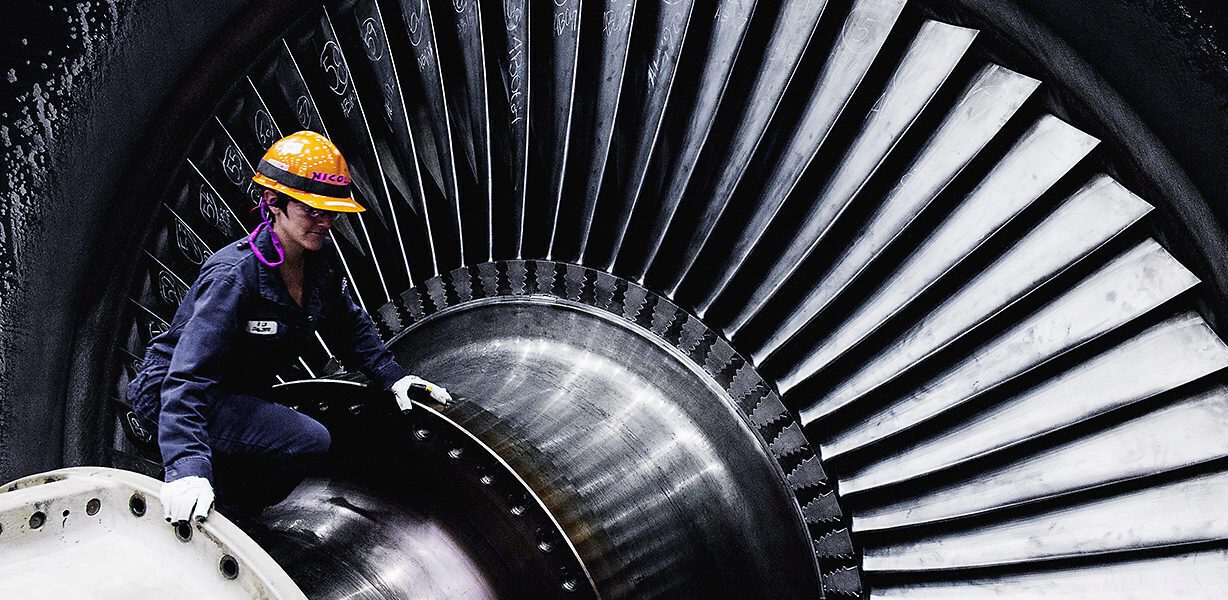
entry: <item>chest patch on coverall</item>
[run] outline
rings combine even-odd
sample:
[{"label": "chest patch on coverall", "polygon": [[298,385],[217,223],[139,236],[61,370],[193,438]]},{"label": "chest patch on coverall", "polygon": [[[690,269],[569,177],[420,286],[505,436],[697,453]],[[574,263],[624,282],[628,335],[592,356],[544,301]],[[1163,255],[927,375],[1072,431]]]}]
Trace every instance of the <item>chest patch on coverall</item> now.
[{"label": "chest patch on coverall", "polygon": [[248,333],[260,335],[271,335],[276,334],[278,327],[277,321],[247,321],[246,330]]}]

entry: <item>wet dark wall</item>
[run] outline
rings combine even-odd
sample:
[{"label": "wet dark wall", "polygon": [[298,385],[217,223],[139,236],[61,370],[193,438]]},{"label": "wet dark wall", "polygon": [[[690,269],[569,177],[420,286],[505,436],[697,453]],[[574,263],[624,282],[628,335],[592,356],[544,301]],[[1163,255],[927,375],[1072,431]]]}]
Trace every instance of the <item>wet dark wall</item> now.
[{"label": "wet dark wall", "polygon": [[102,322],[78,332],[79,319],[89,312],[108,276],[99,266],[118,241],[131,233],[111,211],[130,159],[142,149],[144,135],[176,103],[172,93],[229,19],[247,3],[239,0],[196,2],[110,0],[87,2],[6,2],[0,12],[3,44],[0,48],[0,140],[3,144],[0,214],[0,481],[68,464],[99,463],[108,440],[99,439],[107,431],[96,403],[80,399],[97,397],[96,390],[70,389],[70,378],[78,388],[90,377],[69,377],[76,370],[91,371],[89,354],[75,351],[75,336],[104,336],[110,333]]},{"label": "wet dark wall", "polygon": [[1218,219],[1228,222],[1228,198],[1224,191],[1228,175],[1228,160],[1224,153],[1228,128],[1228,4],[1220,0],[1079,0],[1025,0],[1020,3],[1063,38],[1099,72],[1134,110],[1141,114],[1209,201]]},{"label": "wet dark wall", "polygon": [[1186,209],[1177,222],[1169,221],[1160,235],[1203,281],[1199,309],[1221,336],[1228,335],[1228,247],[1224,224],[1228,222],[1228,153],[1224,152],[1228,136],[1228,4],[1220,0],[1026,0],[1022,3],[1044,23],[1071,45],[1120,96],[1161,144],[1163,149],[1139,150],[1136,160],[1143,163],[1160,163],[1171,157],[1176,163],[1172,172],[1157,168],[1153,174],[1162,180],[1153,182],[1157,197],[1143,196],[1161,206],[1162,218],[1174,219],[1176,210],[1164,210],[1163,204]]},{"label": "wet dark wall", "polygon": [[[245,60],[243,55],[286,24],[297,8],[289,0],[184,2],[165,0],[107,0],[90,2],[5,2],[0,10],[0,164],[0,338],[0,481],[68,464],[105,463],[111,425],[103,408],[111,390],[97,389],[111,381],[103,358],[114,343],[115,297],[143,223],[141,190],[158,183],[152,157],[174,155],[177,122],[191,131],[226,79],[226,69]],[[1063,40],[1097,77],[1117,92],[1123,107],[1102,107],[1109,122],[1127,112],[1159,145],[1124,149],[1140,167],[1167,160],[1169,175],[1152,176],[1160,194],[1148,200],[1191,206],[1192,221],[1173,218],[1174,236],[1194,227],[1183,262],[1194,264],[1219,292],[1227,288],[1222,233],[1228,217],[1222,182],[1228,173],[1228,159],[1221,147],[1227,133],[1228,63],[1222,50],[1226,22],[1220,0],[1017,0],[958,0],[952,3],[988,22],[1005,37],[1026,38],[1040,29]],[[1223,312],[1225,294],[1216,292],[1210,312]],[[1129,146],[1140,132],[1117,131]]]},{"label": "wet dark wall", "polygon": [[1228,200],[1223,183],[1228,175],[1228,158],[1223,149],[1228,130],[1228,5],[1219,0],[1019,0],[1010,3],[997,0],[957,0],[953,1],[992,35],[1009,39],[1002,46],[1013,46],[1042,68],[1036,73],[1049,89],[1074,97],[1070,118],[1103,140],[1102,148],[1116,170],[1110,173],[1159,209],[1152,216],[1156,237],[1202,280],[1195,305],[1221,336],[1228,334],[1228,229]]}]

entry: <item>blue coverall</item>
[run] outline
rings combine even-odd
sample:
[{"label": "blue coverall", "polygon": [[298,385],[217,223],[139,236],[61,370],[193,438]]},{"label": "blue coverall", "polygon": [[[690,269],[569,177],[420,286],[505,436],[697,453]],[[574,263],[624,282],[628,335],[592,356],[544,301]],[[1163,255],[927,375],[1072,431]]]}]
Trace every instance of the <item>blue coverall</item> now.
[{"label": "blue coverall", "polygon": [[[326,453],[331,442],[327,430],[312,418],[262,398],[275,382],[276,374],[292,364],[319,332],[332,351],[347,365],[358,369],[384,390],[407,374],[380,338],[370,317],[354,302],[331,248],[306,254],[301,308],[293,301],[277,269],[260,263],[245,239],[229,245],[209,258],[178,308],[169,329],[152,339],[128,392],[135,414],[155,424],[167,482],[189,476],[203,476],[215,484],[219,508],[247,507],[258,510],[285,497],[301,477],[302,472]],[[268,231],[257,237],[256,244],[264,256],[276,256]],[[215,467],[221,474],[214,482]]]}]

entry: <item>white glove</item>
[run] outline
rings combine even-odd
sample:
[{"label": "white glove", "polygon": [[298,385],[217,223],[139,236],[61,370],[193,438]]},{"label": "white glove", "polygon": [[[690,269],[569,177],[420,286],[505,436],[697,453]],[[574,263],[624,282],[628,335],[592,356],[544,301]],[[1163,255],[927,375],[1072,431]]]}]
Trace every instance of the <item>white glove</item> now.
[{"label": "white glove", "polygon": [[164,511],[164,517],[169,522],[176,523],[194,518],[197,522],[206,520],[214,505],[214,493],[209,481],[205,478],[197,476],[189,476],[169,482],[163,484],[160,498]]},{"label": "white glove", "polygon": [[394,395],[398,405],[402,411],[412,410],[412,402],[409,396],[409,389],[416,387],[425,390],[434,401],[445,405],[451,401],[451,397],[445,388],[431,383],[418,377],[410,375],[402,378],[394,383],[390,388]]}]

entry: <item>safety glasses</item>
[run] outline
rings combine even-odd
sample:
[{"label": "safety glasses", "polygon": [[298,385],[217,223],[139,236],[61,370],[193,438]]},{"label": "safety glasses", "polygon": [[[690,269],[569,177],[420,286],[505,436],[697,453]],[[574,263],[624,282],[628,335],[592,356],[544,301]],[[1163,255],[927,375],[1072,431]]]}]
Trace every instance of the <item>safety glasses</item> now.
[{"label": "safety glasses", "polygon": [[331,211],[315,208],[296,200],[291,203],[299,206],[301,212],[311,219],[321,219],[334,220],[339,213]]}]

